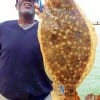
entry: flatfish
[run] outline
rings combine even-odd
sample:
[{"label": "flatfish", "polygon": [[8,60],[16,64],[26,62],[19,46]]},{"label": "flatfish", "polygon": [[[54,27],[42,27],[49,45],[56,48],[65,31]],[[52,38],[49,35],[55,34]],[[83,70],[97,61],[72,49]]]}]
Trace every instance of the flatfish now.
[{"label": "flatfish", "polygon": [[42,15],[41,20],[39,24],[38,33],[38,37],[42,54],[44,63],[45,70],[48,76],[53,82],[55,84],[54,87],[54,91],[64,96],[65,97],[61,100],[80,100],[80,98],[76,90],[90,71],[93,65],[93,64],[95,57],[96,44],[97,42],[96,33],[94,28],[91,23],[86,16],[79,6],[78,6],[74,0],[46,0],[46,7],[43,12]]}]

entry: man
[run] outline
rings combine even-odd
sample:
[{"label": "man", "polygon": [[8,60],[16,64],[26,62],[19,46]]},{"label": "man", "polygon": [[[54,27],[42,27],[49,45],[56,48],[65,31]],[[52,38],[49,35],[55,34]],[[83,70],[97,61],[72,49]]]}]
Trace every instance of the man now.
[{"label": "man", "polygon": [[52,90],[52,83],[46,75],[45,71],[44,70],[43,61],[42,57],[38,40],[37,35],[38,22],[35,20],[34,19],[35,12],[34,7],[35,7],[34,4],[35,4],[34,0],[16,0],[16,7],[18,11],[19,17],[18,22],[17,20],[7,21],[1,24],[0,25],[0,47],[1,45],[0,54],[1,52],[0,59],[0,94],[6,98],[8,98],[5,100],[51,100],[49,97]]}]

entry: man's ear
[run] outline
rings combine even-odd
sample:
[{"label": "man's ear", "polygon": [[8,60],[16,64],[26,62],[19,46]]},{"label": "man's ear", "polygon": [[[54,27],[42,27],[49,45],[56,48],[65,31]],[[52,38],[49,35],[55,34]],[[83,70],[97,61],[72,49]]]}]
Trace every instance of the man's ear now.
[{"label": "man's ear", "polygon": [[17,10],[18,8],[18,4],[16,2],[15,7]]}]

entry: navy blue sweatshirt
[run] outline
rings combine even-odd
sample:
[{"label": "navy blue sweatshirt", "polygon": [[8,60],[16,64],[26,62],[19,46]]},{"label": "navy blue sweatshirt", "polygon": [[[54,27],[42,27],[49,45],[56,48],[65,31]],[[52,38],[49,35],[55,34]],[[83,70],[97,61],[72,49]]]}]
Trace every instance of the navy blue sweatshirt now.
[{"label": "navy blue sweatshirt", "polygon": [[6,97],[12,99],[17,98],[21,98],[17,100],[29,100],[25,98],[28,98],[29,94],[33,95],[34,96],[39,96],[47,94],[52,90],[51,81],[46,75],[45,71],[44,70],[43,61],[42,57],[38,40],[37,35],[38,22],[36,22],[36,24],[27,30],[22,29],[18,24],[19,23],[15,20],[13,21],[8,21],[1,24],[0,25],[0,64],[0,93]]}]

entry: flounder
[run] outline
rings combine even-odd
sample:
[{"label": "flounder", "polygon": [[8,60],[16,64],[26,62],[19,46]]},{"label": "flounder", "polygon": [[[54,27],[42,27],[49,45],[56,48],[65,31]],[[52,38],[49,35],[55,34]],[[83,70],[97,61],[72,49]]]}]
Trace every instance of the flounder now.
[{"label": "flounder", "polygon": [[[38,33],[38,37],[42,54],[43,56],[45,70],[50,79],[52,80],[55,85],[54,84],[54,88],[59,87],[60,87],[60,89],[56,89],[61,92],[64,96],[63,100],[80,100],[80,99],[76,91],[77,88],[81,83],[85,77],[90,71],[93,65],[94,57],[95,59],[96,41],[96,34],[95,30],[92,25],[83,12],[74,0],[47,0],[46,2],[47,6],[44,10],[42,14],[41,20],[39,24]],[[56,100],[58,99],[53,99]]]}]

